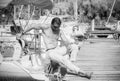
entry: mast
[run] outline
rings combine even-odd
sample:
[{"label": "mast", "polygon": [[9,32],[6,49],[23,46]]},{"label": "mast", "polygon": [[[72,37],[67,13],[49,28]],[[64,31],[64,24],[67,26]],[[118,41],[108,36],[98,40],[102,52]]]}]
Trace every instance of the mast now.
[{"label": "mast", "polygon": [[75,20],[77,20],[78,14],[78,3],[77,5],[78,0],[75,0],[74,5],[74,14]]}]

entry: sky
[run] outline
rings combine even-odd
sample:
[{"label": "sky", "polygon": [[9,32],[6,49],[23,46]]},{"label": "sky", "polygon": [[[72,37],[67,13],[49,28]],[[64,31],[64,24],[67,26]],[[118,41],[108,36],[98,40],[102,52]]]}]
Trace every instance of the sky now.
[{"label": "sky", "polygon": [[4,7],[7,6],[8,3],[12,1],[13,0],[0,0],[0,6]]}]

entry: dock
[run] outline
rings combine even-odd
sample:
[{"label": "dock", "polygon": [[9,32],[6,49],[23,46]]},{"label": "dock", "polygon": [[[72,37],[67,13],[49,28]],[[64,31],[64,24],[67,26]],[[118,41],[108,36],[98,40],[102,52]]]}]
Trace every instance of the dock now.
[{"label": "dock", "polygon": [[94,73],[92,79],[90,80],[76,76],[72,76],[68,75],[67,77],[67,81],[120,81],[120,46],[117,41],[113,39],[101,38],[96,38],[92,39],[88,39],[88,40],[84,42],[84,44],[80,50],[78,56],[77,61],[73,63],[78,66],[83,70],[85,71],[92,72]]}]

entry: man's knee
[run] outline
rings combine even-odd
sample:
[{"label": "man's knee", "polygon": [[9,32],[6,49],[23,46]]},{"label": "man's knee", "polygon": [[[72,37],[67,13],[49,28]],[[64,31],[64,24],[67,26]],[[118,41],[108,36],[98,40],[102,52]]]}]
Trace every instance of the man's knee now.
[{"label": "man's knee", "polygon": [[62,55],[62,56],[66,54],[67,52],[67,48],[64,46],[60,47],[58,47],[51,52],[51,53],[55,52],[53,53],[57,55]]},{"label": "man's knee", "polygon": [[74,44],[72,44],[72,48],[70,49],[74,50],[78,50],[78,45]]}]

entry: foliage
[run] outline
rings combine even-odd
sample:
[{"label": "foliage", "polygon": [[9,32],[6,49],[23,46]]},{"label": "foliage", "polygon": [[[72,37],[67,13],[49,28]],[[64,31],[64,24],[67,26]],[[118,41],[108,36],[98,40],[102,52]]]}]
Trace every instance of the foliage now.
[{"label": "foliage", "polygon": [[[0,9],[0,23],[4,22],[7,23],[8,23],[9,20],[11,22],[13,18],[13,5],[11,4],[10,3],[7,7],[3,8]],[[4,18],[3,16],[4,14]]]},{"label": "foliage", "polygon": [[[78,16],[79,14],[78,19],[81,21],[89,22],[93,19],[100,20],[106,20],[106,22],[110,13],[111,8],[113,4],[113,1],[115,0],[77,0],[78,2]],[[60,8],[61,9],[57,10],[58,11],[61,13],[66,14],[66,13],[70,15],[74,15],[74,4],[75,0],[69,0],[70,4],[66,5],[65,3],[65,6],[62,2],[61,5],[57,6],[57,8],[60,7]],[[114,19],[113,20],[115,19],[120,20],[120,7],[119,3],[120,5],[120,0],[116,0],[116,3],[113,10],[112,15],[110,19]],[[0,10],[0,14],[4,13],[10,17],[14,16],[13,15],[13,9],[12,5],[9,4],[7,7]],[[65,10],[65,8],[67,12],[65,13],[63,13]],[[56,9],[54,10],[56,11]],[[38,13],[37,11],[36,13]]]},{"label": "foliage", "polygon": [[[97,19],[99,16],[100,20],[106,20],[106,22],[110,13],[111,7],[112,9],[113,1],[115,0],[78,0],[78,10],[80,12],[78,12],[80,16],[81,14],[84,18],[85,15],[88,20]],[[111,18],[114,19],[112,18],[113,16],[115,20],[116,19],[119,20],[120,18],[120,5],[119,7],[120,0],[116,0],[116,3],[113,10],[112,16]]]},{"label": "foliage", "polygon": [[67,11],[67,14],[72,15],[74,14],[74,11],[73,4],[74,3],[70,2],[70,5]]}]

